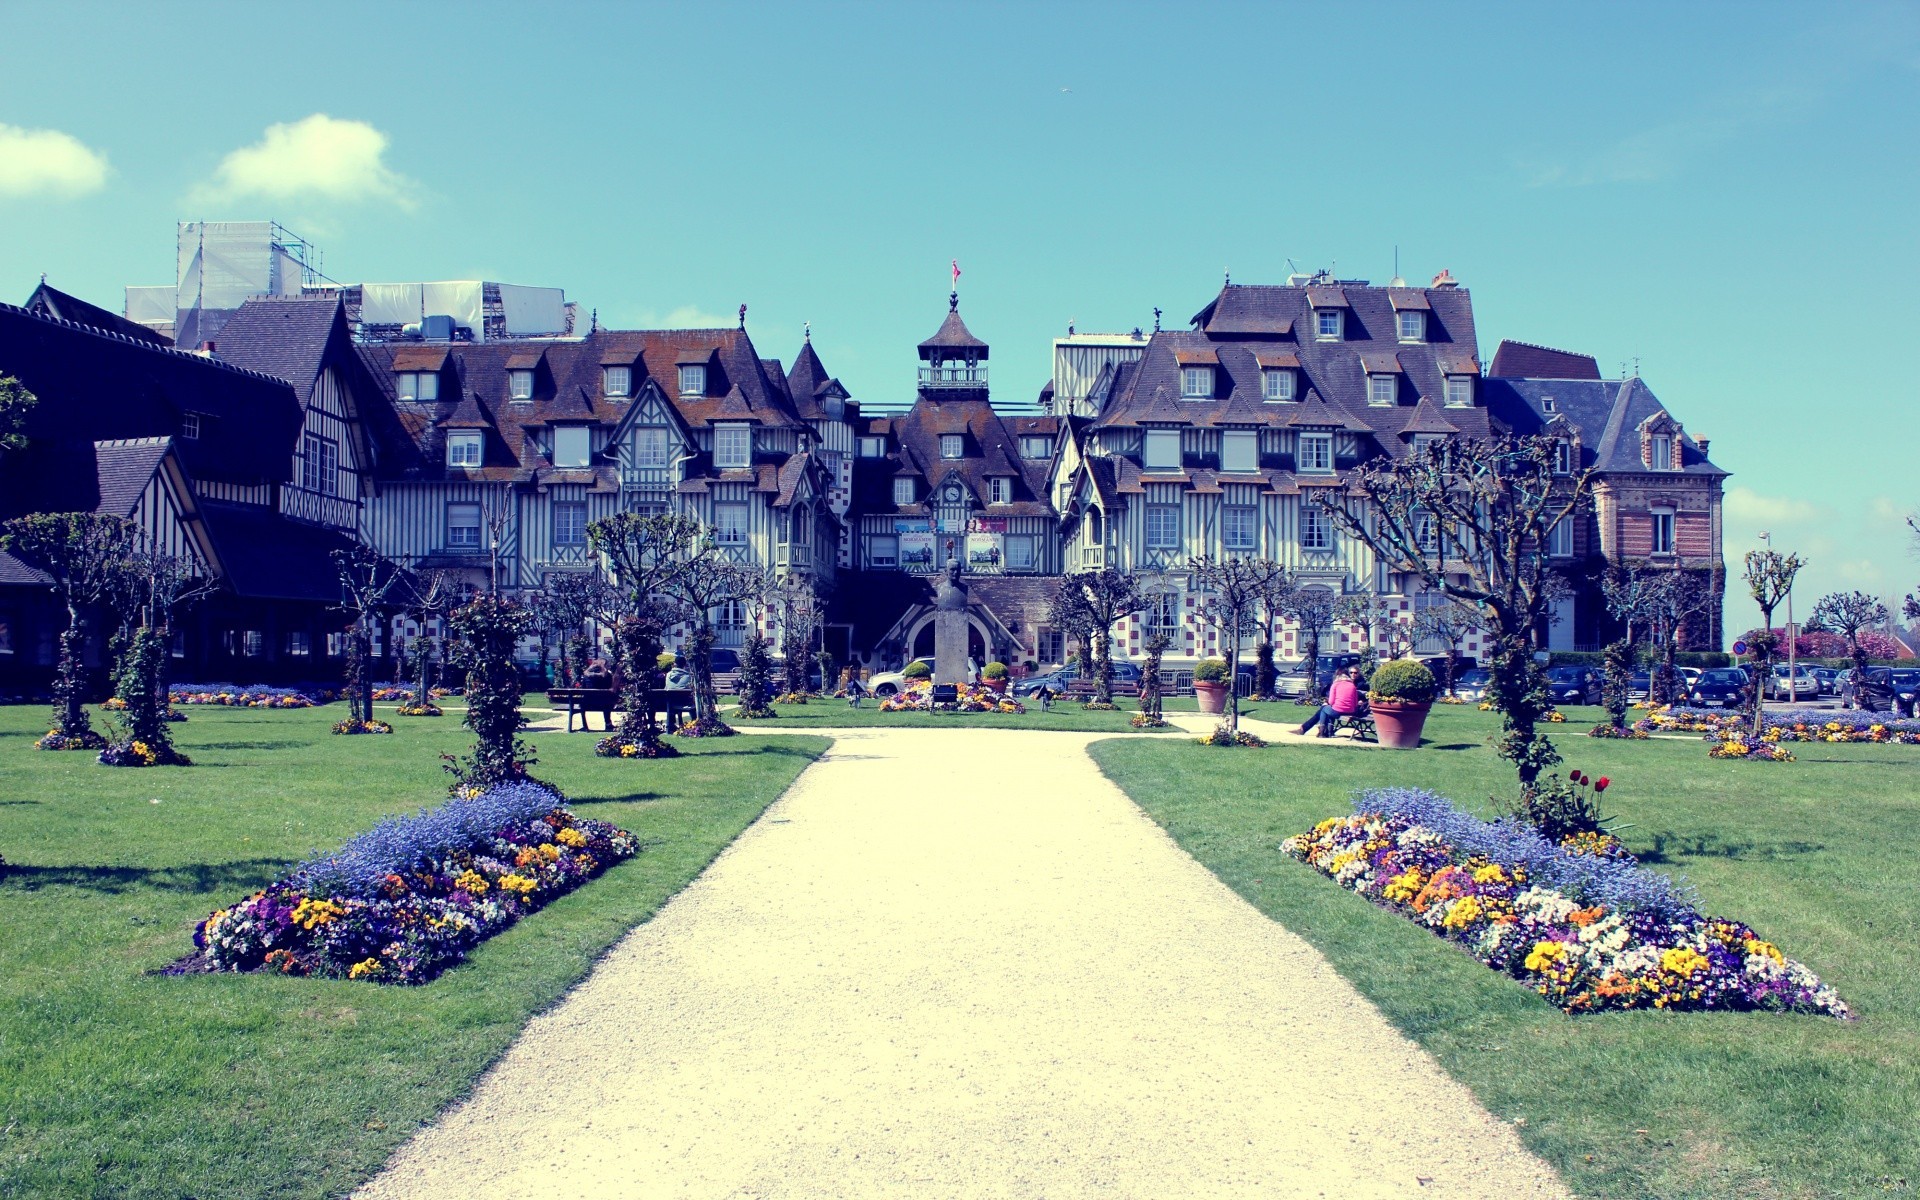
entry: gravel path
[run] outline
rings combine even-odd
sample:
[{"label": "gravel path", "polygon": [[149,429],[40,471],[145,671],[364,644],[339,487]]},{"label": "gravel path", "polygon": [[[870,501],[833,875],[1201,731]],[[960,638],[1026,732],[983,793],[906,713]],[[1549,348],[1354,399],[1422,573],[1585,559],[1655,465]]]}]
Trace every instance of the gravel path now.
[{"label": "gravel path", "polygon": [[532,1024],[465,1102],[412,1140],[360,1194],[365,1197],[1054,1197],[1556,1197],[1568,1194],[1553,1173],[1336,974],[1313,948],[1255,911],[1184,853],[1100,774],[1083,752],[1092,735],[1012,731],[852,730],[685,892],[614,948],[580,987]]}]

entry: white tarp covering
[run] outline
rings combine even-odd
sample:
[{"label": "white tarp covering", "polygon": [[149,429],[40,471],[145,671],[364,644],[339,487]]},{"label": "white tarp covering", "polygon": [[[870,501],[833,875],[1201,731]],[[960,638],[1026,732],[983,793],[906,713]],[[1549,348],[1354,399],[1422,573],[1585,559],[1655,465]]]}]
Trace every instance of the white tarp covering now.
[{"label": "white tarp covering", "polygon": [[149,327],[162,326],[171,327],[175,320],[177,289],[175,285],[129,286],[125,288],[125,315],[128,319]]},{"label": "white tarp covering", "polygon": [[498,284],[501,299],[505,330],[508,335],[539,335],[564,333],[567,329],[567,315],[563,289],[504,284]]},{"label": "white tarp covering", "polygon": [[445,281],[432,283],[368,283],[361,285],[362,296],[360,318],[364,324],[387,325],[416,323],[431,315],[449,315],[456,325],[468,328],[476,342],[484,341],[483,283],[479,281]]},{"label": "white tarp covering", "polygon": [[181,222],[178,231],[178,308],[236,309],[250,296],[298,289],[300,281],[297,275],[285,286],[278,286],[272,222]]}]

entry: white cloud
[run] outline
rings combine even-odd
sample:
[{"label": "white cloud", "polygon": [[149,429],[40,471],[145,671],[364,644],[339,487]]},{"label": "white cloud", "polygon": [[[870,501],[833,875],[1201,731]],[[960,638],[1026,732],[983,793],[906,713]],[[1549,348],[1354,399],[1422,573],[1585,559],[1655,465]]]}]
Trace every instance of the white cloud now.
[{"label": "white cloud", "polygon": [[65,132],[45,129],[31,130],[0,122],[0,196],[23,196],[43,194],[67,197],[89,194],[103,187],[109,170],[106,157]]},{"label": "white cloud", "polygon": [[1778,85],[1710,98],[1685,115],[1617,138],[1563,160],[1521,164],[1529,187],[1584,187],[1598,184],[1655,182],[1680,174],[1702,155],[1761,126],[1789,118],[1811,106],[1819,97],[1818,89],[1803,85]]},{"label": "white cloud", "polygon": [[317,113],[294,122],[269,125],[259,143],[230,152],[216,168],[213,178],[196,188],[191,198],[197,203],[219,203],[245,198],[285,201],[315,199],[341,201],[382,200],[410,210],[417,184],[391,169],[383,160],[390,139],[370,124]]},{"label": "white cloud", "polygon": [[1791,497],[1764,495],[1744,486],[1734,486],[1727,489],[1723,501],[1723,512],[1728,519],[1740,522],[1764,523],[1783,523],[1819,520],[1823,510],[1810,502]]}]

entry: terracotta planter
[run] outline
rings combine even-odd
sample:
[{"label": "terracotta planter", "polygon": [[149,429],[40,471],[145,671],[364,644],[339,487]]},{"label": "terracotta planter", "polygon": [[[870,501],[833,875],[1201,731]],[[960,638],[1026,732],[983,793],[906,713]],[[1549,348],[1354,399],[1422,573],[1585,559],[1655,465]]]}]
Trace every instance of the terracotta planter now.
[{"label": "terracotta planter", "polygon": [[1009,680],[1005,678],[997,679],[983,679],[979,682],[982,688],[997,695],[1004,695],[1007,690]]},{"label": "terracotta planter", "polygon": [[1380,745],[1389,748],[1410,749],[1418,747],[1424,725],[1431,708],[1431,703],[1405,703],[1393,701],[1374,701],[1370,705]]},{"label": "terracotta planter", "polygon": [[1199,712],[1206,714],[1219,715],[1224,714],[1228,690],[1226,685],[1222,682],[1195,681],[1193,685]]}]

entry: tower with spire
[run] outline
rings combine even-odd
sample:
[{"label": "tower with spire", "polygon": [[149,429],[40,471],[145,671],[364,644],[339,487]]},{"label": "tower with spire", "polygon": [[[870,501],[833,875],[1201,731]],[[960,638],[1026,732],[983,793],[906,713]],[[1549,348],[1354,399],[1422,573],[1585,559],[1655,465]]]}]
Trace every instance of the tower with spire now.
[{"label": "tower with spire", "polygon": [[958,312],[958,298],[956,290],[949,294],[949,312],[934,335],[919,344],[919,395],[936,402],[971,400],[988,401],[988,344],[972,335]]}]

